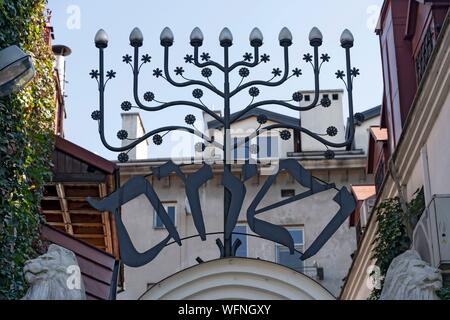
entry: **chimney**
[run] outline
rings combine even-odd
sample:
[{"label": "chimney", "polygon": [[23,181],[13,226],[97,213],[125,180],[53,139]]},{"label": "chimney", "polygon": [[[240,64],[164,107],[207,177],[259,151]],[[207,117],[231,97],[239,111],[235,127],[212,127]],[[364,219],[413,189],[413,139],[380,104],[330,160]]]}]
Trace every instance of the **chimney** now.
[{"label": "chimney", "polygon": [[69,56],[71,54],[71,50],[69,47],[62,45],[55,45],[51,47],[55,56],[55,69],[57,70],[61,92],[62,97],[65,97],[65,82],[66,84],[65,75],[65,57]]},{"label": "chimney", "polygon": [[[205,112],[203,112],[203,117],[204,133],[210,136],[212,136],[214,133],[214,129],[208,127],[208,122],[215,120],[212,116]],[[218,115],[218,116],[222,116],[222,114],[220,110],[216,110],[212,112]]]},{"label": "chimney", "polygon": [[52,49],[55,58],[54,63],[54,69],[57,74],[57,78],[58,82],[55,84],[57,92],[57,96],[56,101],[57,106],[55,120],[55,133],[60,136],[64,138],[64,130],[63,126],[66,115],[65,104],[65,100],[64,102],[66,96],[65,92],[66,76],[65,71],[66,57],[71,54],[71,50],[69,47],[62,45],[53,45]]},{"label": "chimney", "polygon": [[[138,138],[142,136],[146,133],[142,120],[139,113],[135,112],[121,113],[122,121],[122,129],[128,131],[128,139],[134,139]],[[148,159],[148,141],[146,140],[139,144],[134,148],[128,152],[129,160],[135,160]],[[130,142],[130,140],[122,140],[122,146],[128,145]]]}]

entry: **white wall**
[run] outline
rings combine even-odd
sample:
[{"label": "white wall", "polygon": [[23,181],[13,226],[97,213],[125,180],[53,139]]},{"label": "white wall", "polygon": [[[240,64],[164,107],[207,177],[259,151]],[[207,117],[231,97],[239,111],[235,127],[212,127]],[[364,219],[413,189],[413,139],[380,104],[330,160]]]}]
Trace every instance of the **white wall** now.
[{"label": "white wall", "polygon": [[[345,141],[345,132],[343,114],[343,90],[320,90],[319,104],[324,94],[328,94],[331,103],[330,107],[326,108],[319,106],[307,111],[300,112],[301,126],[315,133],[326,134],[326,131],[329,126],[335,126],[338,130],[337,135],[333,137],[325,136],[326,139],[332,142],[336,142],[340,143]],[[325,146],[321,143],[312,138],[305,133],[301,133],[302,151],[317,151],[326,150]],[[309,105],[314,99],[314,92],[310,91],[301,91],[305,97],[305,95],[310,95],[311,102],[303,100],[299,105],[303,107]],[[338,100],[332,100],[332,94],[338,94],[339,96]],[[329,148],[332,149],[343,149],[341,148]]]},{"label": "white wall", "polygon": [[435,122],[426,142],[428,161],[428,166],[431,190],[431,195],[438,194],[450,194],[450,94],[449,92],[439,115]]},{"label": "white wall", "polygon": [[373,126],[379,126],[380,124],[380,115],[375,117],[367,120],[362,123],[361,125],[355,126],[355,135],[354,139],[355,143],[355,149],[363,149],[365,154],[367,154],[368,144],[370,132],[370,127]]},{"label": "white wall", "polygon": [[[130,112],[121,114],[122,120],[122,129],[128,131],[128,139],[132,139],[139,138],[146,133],[141,119],[139,113]],[[144,141],[131,150],[128,154],[130,160],[142,159],[146,159],[149,157],[148,152],[148,141]],[[122,140],[122,147],[130,144],[130,140]]]}]

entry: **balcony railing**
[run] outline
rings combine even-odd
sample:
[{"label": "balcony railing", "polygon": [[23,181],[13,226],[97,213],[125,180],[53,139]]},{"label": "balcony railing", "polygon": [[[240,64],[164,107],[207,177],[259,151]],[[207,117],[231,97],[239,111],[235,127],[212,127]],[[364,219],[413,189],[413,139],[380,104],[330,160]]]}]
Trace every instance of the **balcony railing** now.
[{"label": "balcony railing", "polygon": [[420,50],[416,58],[416,69],[417,81],[419,84],[426,70],[426,68],[430,60],[435,44],[435,37],[430,25],[426,33]]}]

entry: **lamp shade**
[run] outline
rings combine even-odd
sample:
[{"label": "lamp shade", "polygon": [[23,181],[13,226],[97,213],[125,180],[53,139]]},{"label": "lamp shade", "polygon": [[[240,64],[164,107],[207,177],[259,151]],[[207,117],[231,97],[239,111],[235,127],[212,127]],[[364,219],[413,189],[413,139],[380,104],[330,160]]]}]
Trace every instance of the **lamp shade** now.
[{"label": "lamp shade", "polygon": [[13,45],[0,51],[0,97],[15,93],[22,89],[35,75],[35,71],[31,57],[25,53],[17,46]]},{"label": "lamp shade", "polygon": [[223,28],[219,36],[219,41],[221,46],[226,47],[228,47],[232,45],[233,37],[231,31],[226,27],[224,28]]},{"label": "lamp shade", "polygon": [[293,40],[292,34],[288,28],[284,27],[283,27],[279,34],[279,41],[281,46],[288,46],[292,45],[292,38]]},{"label": "lamp shade", "polygon": [[191,33],[190,36],[190,42],[192,46],[200,46],[204,43],[203,42],[204,37],[202,32],[199,27],[195,27]]},{"label": "lamp shade", "polygon": [[160,35],[160,41],[161,45],[166,47],[172,46],[174,40],[174,36],[173,33],[169,27],[165,27],[162,31]]}]

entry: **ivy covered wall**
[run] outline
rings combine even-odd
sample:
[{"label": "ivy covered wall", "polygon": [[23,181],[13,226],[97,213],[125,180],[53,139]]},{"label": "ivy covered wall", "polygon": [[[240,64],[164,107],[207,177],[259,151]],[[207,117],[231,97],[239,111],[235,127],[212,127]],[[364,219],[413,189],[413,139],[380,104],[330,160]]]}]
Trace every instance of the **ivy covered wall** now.
[{"label": "ivy covered wall", "polygon": [[16,299],[21,297],[26,289],[22,269],[25,261],[35,255],[39,240],[39,223],[43,218],[39,206],[44,184],[50,179],[51,154],[53,146],[53,125],[55,105],[54,97],[53,62],[53,55],[46,41],[45,31],[45,0],[0,0],[0,49],[15,44],[32,55],[36,71],[36,77],[19,93],[0,100],[0,299]]}]

